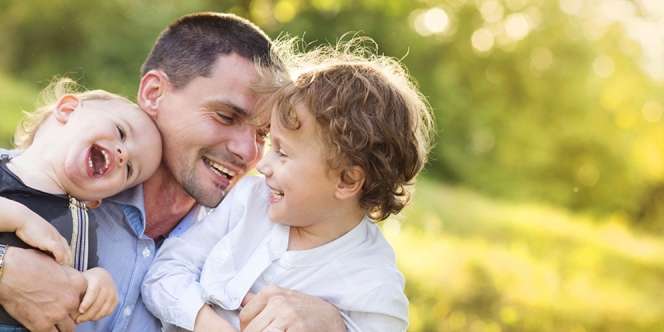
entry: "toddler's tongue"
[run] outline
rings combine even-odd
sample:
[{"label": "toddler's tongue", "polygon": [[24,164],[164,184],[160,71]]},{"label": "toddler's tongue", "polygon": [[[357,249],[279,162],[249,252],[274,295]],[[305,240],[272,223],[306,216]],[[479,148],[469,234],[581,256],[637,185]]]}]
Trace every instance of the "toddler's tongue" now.
[{"label": "toddler's tongue", "polygon": [[90,154],[90,158],[92,162],[93,170],[93,176],[100,176],[104,174],[108,168],[107,163],[106,157],[102,151],[98,147],[92,146]]}]

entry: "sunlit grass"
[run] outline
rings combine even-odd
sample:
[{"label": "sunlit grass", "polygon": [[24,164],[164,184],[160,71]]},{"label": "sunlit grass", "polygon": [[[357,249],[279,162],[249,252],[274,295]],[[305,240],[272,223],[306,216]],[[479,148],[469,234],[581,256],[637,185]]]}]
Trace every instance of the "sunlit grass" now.
[{"label": "sunlit grass", "polygon": [[569,213],[564,210],[530,204],[495,201],[472,192],[421,180],[413,206],[403,215],[400,227],[393,221],[388,222],[383,230],[397,252],[399,264],[407,279],[407,292],[411,302],[411,331],[661,331],[664,327],[664,307],[660,304],[664,293],[664,239],[629,230],[623,217],[614,216],[601,220]]}]

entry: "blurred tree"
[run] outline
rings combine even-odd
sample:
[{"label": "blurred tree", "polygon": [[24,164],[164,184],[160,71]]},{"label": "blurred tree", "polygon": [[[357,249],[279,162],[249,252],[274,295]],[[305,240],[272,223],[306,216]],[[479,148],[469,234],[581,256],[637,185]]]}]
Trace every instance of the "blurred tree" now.
[{"label": "blurred tree", "polygon": [[516,199],[543,200],[573,208],[604,213],[622,212],[638,216],[656,215],[642,212],[655,196],[647,194],[663,180],[664,141],[654,139],[663,128],[664,98],[659,92],[663,85],[643,71],[643,50],[622,23],[606,13],[612,10],[635,16],[644,11],[636,3],[623,0],[600,1],[482,0],[401,1],[397,0],[254,0],[216,1],[212,0],[174,1],[123,0],[96,2],[77,0],[5,0],[0,6],[0,66],[16,77],[42,87],[54,75],[68,74],[88,86],[107,89],[134,96],[139,68],[156,35],[172,20],[185,13],[202,10],[229,11],[248,17],[274,36],[284,31],[314,44],[335,42],[343,34],[350,31],[373,37],[383,53],[402,59],[435,110],[439,136],[427,173],[446,181],[460,183],[494,195]]}]

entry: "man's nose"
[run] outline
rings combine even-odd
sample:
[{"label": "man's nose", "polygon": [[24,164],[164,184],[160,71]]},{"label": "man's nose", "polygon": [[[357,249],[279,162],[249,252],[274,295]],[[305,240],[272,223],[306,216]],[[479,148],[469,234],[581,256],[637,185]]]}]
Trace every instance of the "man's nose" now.
[{"label": "man's nose", "polygon": [[256,138],[257,133],[255,128],[248,126],[244,126],[234,132],[234,137],[231,137],[228,148],[230,152],[243,162],[249,164],[257,160],[259,156],[259,145]]}]

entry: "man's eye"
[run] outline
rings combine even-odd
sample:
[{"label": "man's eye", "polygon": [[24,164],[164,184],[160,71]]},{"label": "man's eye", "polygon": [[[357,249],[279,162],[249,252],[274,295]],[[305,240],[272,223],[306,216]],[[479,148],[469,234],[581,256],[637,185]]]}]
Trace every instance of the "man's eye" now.
[{"label": "man's eye", "polygon": [[261,142],[265,142],[269,134],[269,129],[260,129],[258,130],[257,131],[257,141]]},{"label": "man's eye", "polygon": [[126,165],[127,171],[127,179],[131,178],[131,177],[133,174],[133,165],[129,162],[128,161]]},{"label": "man's eye", "polygon": [[118,125],[116,125],[117,130],[119,134],[119,136],[121,140],[121,141],[125,141],[126,135],[123,129]]},{"label": "man's eye", "polygon": [[229,125],[233,124],[234,120],[233,116],[230,116],[224,113],[217,112],[219,113],[216,113],[221,122],[227,125]]}]

